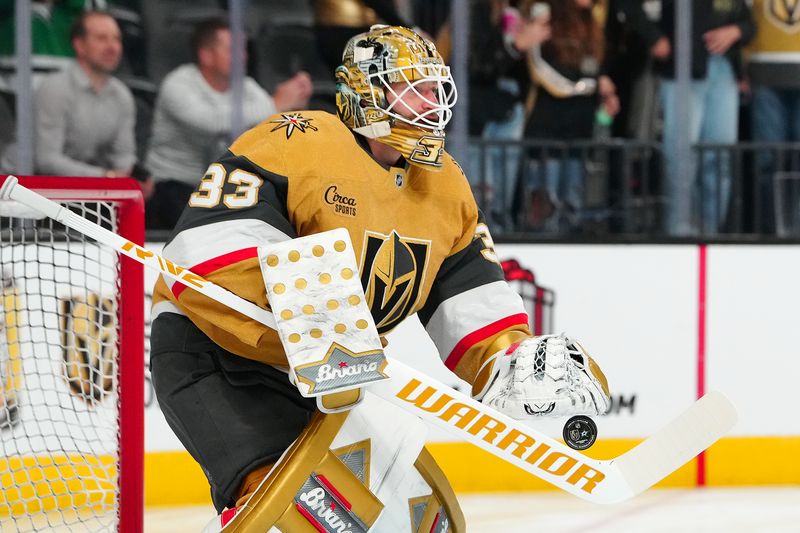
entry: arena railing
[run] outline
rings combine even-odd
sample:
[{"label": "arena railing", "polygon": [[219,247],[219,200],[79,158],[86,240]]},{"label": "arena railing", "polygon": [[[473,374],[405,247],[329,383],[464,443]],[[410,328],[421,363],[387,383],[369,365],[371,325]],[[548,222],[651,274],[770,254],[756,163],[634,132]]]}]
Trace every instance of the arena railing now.
[{"label": "arena railing", "polygon": [[[739,242],[800,242],[800,143],[739,143],[732,145],[698,144],[693,149],[696,177],[692,190],[695,232],[676,236],[665,232],[664,223],[668,207],[665,157],[660,143],[618,139],[564,142],[532,140],[514,141],[471,138],[469,159],[462,162],[477,201],[484,213],[496,238],[514,241],[579,241],[583,240],[634,241],[716,240]],[[720,214],[701,209],[710,199],[725,204],[719,184],[728,181],[731,193],[720,223],[713,221]],[[709,181],[713,186],[700,188],[702,181]]]}]

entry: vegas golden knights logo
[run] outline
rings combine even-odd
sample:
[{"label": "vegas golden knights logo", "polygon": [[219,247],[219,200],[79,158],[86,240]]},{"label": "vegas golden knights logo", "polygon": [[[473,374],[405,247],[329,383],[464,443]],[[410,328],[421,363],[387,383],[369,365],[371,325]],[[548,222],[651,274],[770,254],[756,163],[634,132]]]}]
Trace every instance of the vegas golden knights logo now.
[{"label": "vegas golden knights logo", "polygon": [[430,249],[430,241],[403,237],[393,231],[389,236],[366,231],[361,264],[362,282],[366,296],[366,300],[378,330],[382,334],[388,332],[413,311],[421,292]]},{"label": "vegas golden knights logo", "polygon": [[117,334],[116,329],[116,310],[113,301],[90,292],[86,300],[75,298],[59,298],[59,311],[64,367],[64,376],[72,393],[90,405],[100,402],[113,390],[116,377]]},{"label": "vegas golden knights logo", "polygon": [[800,0],[765,0],[765,11],[768,18],[775,24],[792,33],[800,31]]}]

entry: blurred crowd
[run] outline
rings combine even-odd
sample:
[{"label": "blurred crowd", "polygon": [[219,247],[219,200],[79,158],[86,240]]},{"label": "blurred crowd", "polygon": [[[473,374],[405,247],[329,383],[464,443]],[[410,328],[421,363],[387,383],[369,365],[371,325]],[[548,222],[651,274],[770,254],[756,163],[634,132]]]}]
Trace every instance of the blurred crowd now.
[{"label": "blurred crowd", "polygon": [[[781,176],[800,181],[800,149],[785,143],[800,142],[800,4],[766,0],[695,0],[687,4],[691,9],[688,106],[691,121],[679,113],[680,97],[676,76],[676,2],[672,0],[590,0],[512,1],[473,1],[473,47],[470,66],[472,135],[485,141],[473,149],[470,167],[477,194],[497,227],[564,234],[584,232],[594,212],[585,205],[598,178],[597,167],[603,165],[605,212],[626,193],[618,188],[635,186],[635,180],[621,182],[620,175],[636,171],[630,148],[623,157],[627,162],[614,161],[614,146],[641,146],[634,143],[651,143],[659,148],[651,185],[663,210],[659,231],[674,236],[713,235],[734,229],[732,205],[740,207],[735,216],[742,217],[742,205],[758,215],[760,232],[775,231],[775,205],[783,200],[776,189]],[[686,134],[691,147],[688,176],[680,174],[674,145]]]},{"label": "blurred crowd", "polygon": [[[632,187],[652,187],[661,210],[660,232],[683,237],[730,231],[734,208],[744,205],[759,215],[761,233],[776,230],[777,179],[800,179],[800,150],[788,143],[800,141],[800,3],[777,0],[692,0],[691,67],[688,103],[681,100],[675,72],[676,41],[675,0],[469,0],[468,98],[470,151],[464,166],[478,200],[496,232],[550,232],[560,235],[586,232],[594,217],[608,215]],[[246,60],[239,129],[249,128],[272,114],[310,108],[333,110],[333,72],[346,39],[378,22],[410,26],[434,40],[447,59],[453,40],[448,0],[250,0],[245,25],[249,39],[238,48],[233,42],[224,0],[41,0],[32,2],[34,113],[34,174],[65,176],[132,176],[140,181],[146,201],[147,228],[170,229],[211,161],[223,151],[233,137],[231,70],[234,55]],[[15,54],[14,0],[0,0],[0,173],[17,172],[18,144],[14,138]],[[632,164],[629,157],[608,157],[619,146],[654,146],[660,158]],[[688,134],[694,149],[686,166],[675,160],[675,147]],[[755,141],[750,152],[731,149],[745,141]],[[681,105],[690,109],[691,124],[682,124]],[[752,176],[743,182],[743,161],[748,158]],[[646,178],[621,180],[632,173]]]}]

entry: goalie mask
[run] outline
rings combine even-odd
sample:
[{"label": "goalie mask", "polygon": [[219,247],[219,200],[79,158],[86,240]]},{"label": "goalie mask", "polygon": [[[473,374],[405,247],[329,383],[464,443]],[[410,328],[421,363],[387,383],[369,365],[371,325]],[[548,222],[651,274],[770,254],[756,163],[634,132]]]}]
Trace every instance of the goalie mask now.
[{"label": "goalie mask", "polygon": [[441,169],[444,144],[444,128],[450,119],[457,96],[455,85],[449,69],[433,44],[407,28],[396,26],[374,25],[368,32],[357,35],[348,42],[343,53],[343,64],[336,69],[337,108],[339,117],[349,128],[366,137],[375,139],[396,149],[411,163],[430,169]]}]

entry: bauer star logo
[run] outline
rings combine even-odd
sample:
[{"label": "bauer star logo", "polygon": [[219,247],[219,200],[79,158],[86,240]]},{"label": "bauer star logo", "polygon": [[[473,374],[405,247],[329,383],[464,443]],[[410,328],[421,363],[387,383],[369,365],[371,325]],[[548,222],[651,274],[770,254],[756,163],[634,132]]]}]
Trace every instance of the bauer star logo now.
[{"label": "bauer star logo", "polygon": [[274,132],[282,128],[286,128],[286,138],[289,139],[296,129],[297,130],[304,134],[307,130],[318,131],[318,128],[311,123],[312,119],[305,118],[299,113],[292,113],[288,114],[281,114],[281,118],[269,122],[278,124],[272,128],[271,132]]}]

